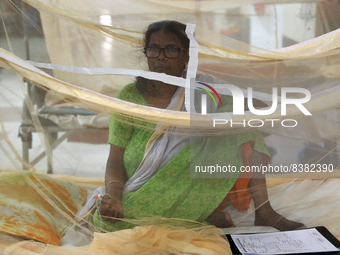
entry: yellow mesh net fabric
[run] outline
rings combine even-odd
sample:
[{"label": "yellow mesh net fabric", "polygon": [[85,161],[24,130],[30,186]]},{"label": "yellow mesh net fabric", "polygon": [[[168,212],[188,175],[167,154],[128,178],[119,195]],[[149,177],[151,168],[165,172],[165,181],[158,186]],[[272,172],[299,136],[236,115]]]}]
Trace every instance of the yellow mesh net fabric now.
[{"label": "yellow mesh net fabric", "polygon": [[[231,134],[257,129],[263,132],[272,157],[271,165],[310,164],[319,164],[330,170],[313,176],[302,171],[289,176],[268,175],[269,197],[275,209],[286,216],[303,223],[308,227],[325,224],[335,236],[340,237],[340,218],[336,215],[339,207],[338,171],[340,160],[338,145],[340,125],[339,119],[340,95],[339,79],[340,59],[340,2],[335,0],[312,1],[304,0],[267,1],[263,0],[234,1],[194,0],[183,1],[171,0],[88,1],[80,0],[6,0],[0,2],[0,123],[0,172],[0,183],[8,178],[7,172],[25,176],[26,171],[46,174],[46,164],[59,181],[64,178],[66,184],[72,186],[74,181],[80,186],[69,196],[85,196],[81,188],[86,188],[89,195],[96,188],[103,186],[105,166],[109,149],[107,142],[109,120],[112,112],[128,115],[127,121],[138,119],[151,123],[162,123],[179,127],[180,132],[185,134],[198,130],[203,135]],[[198,44],[197,56],[191,55],[191,59],[197,60],[197,73],[209,74],[220,80],[222,84],[236,84],[243,90],[251,86],[263,102],[270,106],[273,88],[278,88],[280,97],[282,88],[300,87],[311,92],[311,99],[302,105],[312,114],[308,117],[295,105],[287,105],[287,114],[283,115],[279,105],[270,115],[256,115],[251,112],[241,116],[233,115],[233,121],[240,123],[255,119],[265,124],[259,128],[254,125],[240,126],[218,125],[212,129],[211,117],[133,104],[116,98],[118,91],[139,76],[157,80],[171,80],[171,77],[150,73],[143,51],[143,35],[149,23],[165,19],[174,19],[186,24],[195,24],[194,37]],[[0,252],[8,248],[8,254],[66,254],[99,252],[103,254],[126,254],[126,249],[131,249],[131,254],[162,254],[166,252],[176,254],[204,254],[207,249],[213,254],[227,254],[217,250],[229,249],[226,241],[217,238],[219,232],[206,227],[195,232],[190,230],[145,226],[137,230],[124,231],[124,235],[96,233],[90,246],[79,248],[60,248],[19,240],[10,232],[0,235]],[[67,205],[66,200],[60,201],[54,193],[48,194],[38,186],[32,186],[32,192],[37,192],[41,200],[53,207],[64,222],[53,222],[61,237],[65,225],[74,225],[93,236],[93,233],[73,219],[81,203]],[[256,209],[252,207],[243,215],[235,213],[234,221],[238,231],[254,231],[251,217]],[[299,124],[295,127],[286,127],[282,123],[292,119]],[[186,78],[177,78],[177,85],[186,87]],[[89,110],[81,113],[71,114],[74,109]],[[60,212],[58,203],[64,204],[65,210]],[[276,119],[275,127],[268,119]],[[9,192],[2,197],[10,198]],[[101,250],[104,245],[109,251]]]},{"label": "yellow mesh net fabric", "polygon": [[133,230],[129,229],[118,232],[113,232],[105,234],[95,233],[93,240],[89,247],[74,247],[76,248],[46,246],[42,244],[26,242],[19,243],[6,250],[9,254],[17,254],[21,251],[25,252],[32,251],[30,254],[39,254],[43,252],[50,254],[127,254],[216,254],[231,254],[231,252],[228,253],[229,245],[223,238],[219,236],[220,232],[216,229],[203,229],[194,231],[182,228],[175,229],[149,226],[147,227],[139,227]]}]

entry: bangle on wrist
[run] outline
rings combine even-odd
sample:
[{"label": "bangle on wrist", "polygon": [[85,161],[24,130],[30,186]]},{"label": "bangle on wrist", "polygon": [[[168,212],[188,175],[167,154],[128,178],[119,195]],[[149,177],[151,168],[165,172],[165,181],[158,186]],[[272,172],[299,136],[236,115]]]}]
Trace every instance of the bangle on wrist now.
[{"label": "bangle on wrist", "polygon": [[110,184],[115,183],[119,184],[119,187],[120,185],[123,189],[124,187],[124,185],[120,182],[116,180],[113,180],[109,181],[105,187],[106,190],[107,188]]},{"label": "bangle on wrist", "polygon": [[101,197],[104,198],[106,196],[110,198],[110,199],[119,200],[119,199],[107,193]]}]

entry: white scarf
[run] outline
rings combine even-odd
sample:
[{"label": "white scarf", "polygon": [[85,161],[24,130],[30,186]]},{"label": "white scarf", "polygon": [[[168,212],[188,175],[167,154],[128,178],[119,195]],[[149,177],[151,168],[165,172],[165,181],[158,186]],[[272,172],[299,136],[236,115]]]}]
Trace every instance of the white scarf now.
[{"label": "white scarf", "polygon": [[[149,148],[144,155],[143,159],[138,168],[131,178],[125,183],[124,193],[138,190],[140,188],[148,181],[161,169],[181,150],[190,143],[190,136],[178,135],[171,134],[176,131],[177,127],[170,126],[162,135],[152,142]],[[166,109],[171,110],[175,110],[179,103],[184,92],[184,88],[179,88],[175,93],[170,103]],[[159,123],[155,128],[155,132],[163,127],[163,123]],[[183,111],[184,103],[181,108]]]}]

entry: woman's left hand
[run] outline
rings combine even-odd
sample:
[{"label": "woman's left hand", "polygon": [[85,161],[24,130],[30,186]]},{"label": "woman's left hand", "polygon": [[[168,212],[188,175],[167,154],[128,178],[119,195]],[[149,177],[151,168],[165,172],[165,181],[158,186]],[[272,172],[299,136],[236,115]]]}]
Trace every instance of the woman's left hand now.
[{"label": "woman's left hand", "polygon": [[122,218],[124,217],[123,212],[121,201],[117,198],[108,194],[107,194],[102,197],[102,199],[101,204],[99,210],[99,214],[102,218],[104,220],[112,223],[117,222],[118,218]]}]

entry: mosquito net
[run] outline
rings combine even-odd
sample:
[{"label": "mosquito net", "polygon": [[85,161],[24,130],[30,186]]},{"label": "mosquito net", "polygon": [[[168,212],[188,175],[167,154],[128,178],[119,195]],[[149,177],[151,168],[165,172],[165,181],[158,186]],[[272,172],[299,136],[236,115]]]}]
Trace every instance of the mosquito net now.
[{"label": "mosquito net", "polygon": [[[340,237],[340,219],[336,212],[340,209],[338,171],[340,159],[338,145],[339,141],[340,53],[340,2],[336,0],[311,1],[307,0],[266,1],[262,0],[237,1],[193,0],[184,1],[168,0],[85,1],[81,0],[5,0],[0,3],[0,83],[1,87],[0,118],[1,129],[0,138],[0,251],[9,254],[71,254],[81,252],[85,254],[200,254],[225,254],[229,244],[220,236],[220,230],[206,225],[203,214],[198,207],[215,207],[215,198],[221,202],[228,192],[218,186],[229,185],[227,180],[246,179],[239,170],[243,168],[248,175],[252,170],[266,174],[269,199],[274,209],[285,217],[311,227],[325,225],[335,236]],[[96,189],[105,186],[105,170],[110,148],[109,141],[121,147],[130,132],[149,134],[146,156],[125,153],[125,162],[135,162],[130,158],[139,157],[144,161],[125,165],[127,172],[135,165],[140,172],[152,169],[155,161],[149,162],[148,158],[160,159],[160,171],[140,188],[160,197],[159,201],[153,196],[133,198],[134,189],[128,195],[125,211],[131,210],[131,217],[124,217],[123,221],[128,227],[117,227],[116,232],[112,232],[102,225],[94,224],[102,190],[97,190],[94,209],[80,216],[78,212]],[[145,33],[149,25],[160,20],[176,20],[186,25],[185,34],[189,39],[188,60],[182,77],[150,70],[150,62],[146,56]],[[181,87],[165,107],[133,99],[123,93],[140,81],[159,82]],[[273,231],[272,227],[254,226],[255,213],[263,205],[252,202],[245,208],[235,206],[230,195],[222,209],[231,215],[235,228],[223,228],[223,233]],[[249,142],[251,148],[263,153],[261,164],[252,169],[244,160],[244,142]],[[153,205],[159,203],[165,206],[175,199],[167,213],[154,213]],[[197,194],[212,190],[206,186],[209,181],[216,181],[212,199]],[[191,186],[181,186],[183,172],[190,173]],[[188,163],[179,157],[190,142]],[[171,54],[166,47],[158,54]],[[118,129],[122,130],[121,136],[111,134]],[[30,238],[43,243],[23,241]],[[261,134],[260,142],[252,134]],[[160,179],[153,178],[164,172]],[[167,139],[167,146],[160,143]],[[195,218],[187,215],[200,214]],[[129,147],[139,146],[137,142]]]}]

